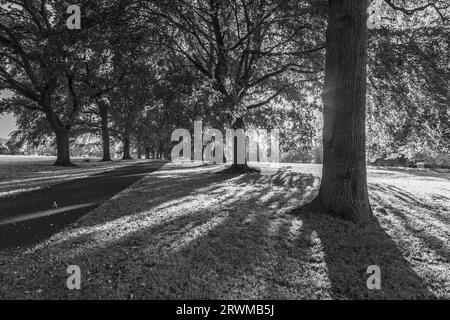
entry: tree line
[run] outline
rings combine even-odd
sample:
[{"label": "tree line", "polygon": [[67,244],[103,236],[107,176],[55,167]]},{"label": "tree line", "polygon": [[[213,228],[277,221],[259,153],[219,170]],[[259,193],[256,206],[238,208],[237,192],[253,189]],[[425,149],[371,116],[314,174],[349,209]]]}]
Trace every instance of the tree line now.
[{"label": "tree line", "polygon": [[[443,55],[448,5],[443,1],[412,1],[406,6],[400,1],[385,1],[381,12],[386,14],[382,29],[369,31],[367,27],[369,0],[315,1],[271,0],[204,0],[156,1],[148,0],[76,1],[82,10],[82,28],[73,30],[66,28],[67,8],[73,1],[29,0],[0,0],[0,88],[12,91],[15,95],[0,102],[0,112],[13,111],[19,124],[18,139],[37,140],[53,136],[56,142],[57,156],[56,165],[70,166],[70,140],[85,134],[95,134],[102,139],[103,161],[111,161],[110,140],[122,141],[123,159],[129,159],[133,148],[139,155],[168,157],[171,149],[170,134],[175,128],[191,128],[196,119],[211,127],[241,129],[261,126],[280,129],[282,149],[289,150],[311,147],[318,113],[323,115],[323,175],[319,195],[311,205],[320,207],[336,215],[356,221],[365,221],[370,214],[366,178],[366,152],[380,156],[404,154],[417,149],[417,136],[431,150],[436,151],[448,144],[449,135],[446,90],[448,75],[447,63]],[[247,170],[247,165],[233,163],[234,170]]]}]

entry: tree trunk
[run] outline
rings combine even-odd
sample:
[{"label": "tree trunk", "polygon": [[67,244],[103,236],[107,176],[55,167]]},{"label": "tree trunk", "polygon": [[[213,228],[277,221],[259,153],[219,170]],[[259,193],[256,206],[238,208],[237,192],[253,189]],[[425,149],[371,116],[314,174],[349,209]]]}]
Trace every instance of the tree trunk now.
[{"label": "tree trunk", "polygon": [[150,149],[147,145],[147,147],[145,147],[145,157],[146,159],[150,159]]},{"label": "tree trunk", "polygon": [[[233,163],[229,169],[233,171],[243,172],[247,171],[251,171],[251,170],[247,164],[247,160],[245,155],[245,163],[241,164],[238,164],[238,144],[237,137],[234,137],[233,144]],[[241,129],[245,131],[245,122],[243,118],[242,117],[238,117],[232,125],[232,129],[237,130],[237,129]]]},{"label": "tree trunk", "polygon": [[137,149],[137,157],[138,159],[142,159],[142,145],[141,140],[142,142],[141,135],[142,134],[138,134],[137,137],[137,142],[136,140],[137,147],[136,145]]},{"label": "tree trunk", "polygon": [[73,166],[70,157],[69,131],[63,128],[59,128],[55,130],[55,131],[57,147],[57,159],[55,163],[54,162],[54,166]]},{"label": "tree trunk", "polygon": [[354,222],[363,224],[371,214],[371,210],[368,197],[366,171],[365,138],[366,69],[367,57],[367,14],[368,0],[329,0],[329,17],[326,41],[326,67],[323,93],[324,115],[323,140],[323,159],[322,180],[318,197],[309,205],[317,206],[331,214]]},{"label": "tree trunk", "polygon": [[169,160],[170,162],[171,158],[171,150],[167,148],[165,148],[164,153],[164,158],[165,160]]},{"label": "tree trunk", "polygon": [[[55,113],[51,111],[46,112],[46,117],[55,134],[56,139],[57,151],[57,161],[52,165],[57,166],[73,166],[70,157],[70,150],[69,135],[70,129],[63,125]],[[51,110],[50,106],[50,102],[48,102],[47,110]]]},{"label": "tree trunk", "polygon": [[101,161],[103,162],[112,161],[111,159],[110,150],[110,140],[108,124],[108,109],[107,105],[99,104],[99,108],[101,120],[102,143],[103,149],[103,157]]},{"label": "tree trunk", "polygon": [[128,135],[125,135],[123,139],[123,160],[131,160],[132,158],[130,152],[130,139]]}]

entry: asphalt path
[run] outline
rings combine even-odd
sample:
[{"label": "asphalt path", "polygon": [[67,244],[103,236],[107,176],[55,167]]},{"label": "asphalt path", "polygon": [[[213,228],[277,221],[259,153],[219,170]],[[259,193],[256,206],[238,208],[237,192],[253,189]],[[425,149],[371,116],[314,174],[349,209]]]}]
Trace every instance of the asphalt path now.
[{"label": "asphalt path", "polygon": [[150,161],[148,162],[135,164],[96,174],[85,178],[77,179],[53,185],[43,189],[28,192],[0,199],[0,250],[29,246],[49,237],[94,209],[102,203],[139,180],[149,173],[158,170],[167,162],[161,161]]}]

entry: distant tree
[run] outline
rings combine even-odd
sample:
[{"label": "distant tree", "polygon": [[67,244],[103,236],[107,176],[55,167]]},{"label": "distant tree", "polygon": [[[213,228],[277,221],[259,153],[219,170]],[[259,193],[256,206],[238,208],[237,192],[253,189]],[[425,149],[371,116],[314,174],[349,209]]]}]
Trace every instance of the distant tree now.
[{"label": "distant tree", "polygon": [[140,64],[141,61],[137,59],[134,65],[130,66],[130,70],[111,95],[111,112],[112,120],[123,144],[123,159],[126,160],[132,159],[131,152],[132,140],[135,136],[138,125],[138,121],[142,115],[148,102],[148,100],[151,96],[151,89],[150,85],[153,79],[153,75],[149,71],[145,64]]},{"label": "distant tree", "polygon": [[[295,88],[305,83],[318,80],[322,67],[320,63],[323,46],[321,42],[321,31],[323,20],[308,20],[309,15],[299,16],[294,14],[303,10],[299,1],[272,1],[268,0],[248,1],[231,1],[202,0],[176,2],[142,1],[143,8],[140,14],[147,18],[146,28],[159,35],[159,43],[185,59],[185,64],[194,69],[207,81],[211,83],[213,89],[219,94],[220,98],[216,104],[214,117],[208,119],[214,127],[221,128],[227,123],[234,129],[246,128],[244,116],[250,111],[268,104],[281,95],[297,99],[302,96]],[[247,165],[237,165],[235,156],[233,168],[246,170]],[[235,153],[238,146],[234,145]]]},{"label": "distant tree", "polygon": [[103,161],[111,161],[110,141],[111,109],[111,92],[117,89],[127,73],[131,71],[133,63],[149,51],[140,45],[146,32],[133,25],[133,1],[125,2],[119,0],[108,7],[101,3],[90,4],[92,11],[105,18],[98,27],[97,31],[91,33],[84,42],[78,54],[84,57],[78,72],[78,80],[81,85],[82,94],[88,98],[79,121],[80,128],[85,128],[87,132],[100,132],[102,137]]},{"label": "distant tree", "polygon": [[14,1],[0,0],[0,88],[7,88],[14,92],[15,96],[3,101],[0,108],[14,108],[16,113],[31,111],[38,111],[45,116],[56,137],[57,153],[56,165],[71,166],[69,144],[70,132],[75,125],[84,104],[77,78],[77,72],[81,63],[87,56],[79,54],[85,42],[96,34],[107,29],[107,24],[123,23],[121,19],[111,20],[120,13],[123,17],[127,17],[124,2],[120,0],[100,3],[84,0],[80,0],[78,4],[83,8],[83,26],[81,30],[69,30],[66,25],[67,11],[70,1],[35,0],[22,0]]},{"label": "distant tree", "polygon": [[79,80],[83,87],[82,92],[84,92],[88,98],[85,106],[79,119],[78,124],[89,132],[96,131],[101,133],[102,141],[103,156],[101,161],[111,161],[110,144],[109,120],[110,102],[108,98],[108,93],[115,89],[123,79],[126,73],[125,66],[114,68],[113,57],[110,50],[105,47],[103,48],[98,48],[99,51],[89,51],[90,55],[84,62],[84,68],[80,69]]},{"label": "distant tree", "polygon": [[7,140],[2,138],[0,138],[0,155],[9,155],[10,153],[10,151],[7,144]]}]

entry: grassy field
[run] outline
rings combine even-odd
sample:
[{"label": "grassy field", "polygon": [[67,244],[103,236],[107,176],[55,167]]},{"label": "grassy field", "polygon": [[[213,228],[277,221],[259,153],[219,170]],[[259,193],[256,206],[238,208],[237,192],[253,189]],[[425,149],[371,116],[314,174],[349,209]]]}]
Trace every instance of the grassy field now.
[{"label": "grassy field", "polygon": [[75,158],[71,160],[76,166],[67,168],[52,166],[57,157],[35,156],[18,156],[0,155],[0,198],[8,196],[13,196],[19,193],[45,188],[51,185],[69,180],[78,179],[126,165],[129,165],[139,160],[128,161],[99,162],[100,159],[94,158],[90,158],[88,162],[86,158]]},{"label": "grassy field", "polygon": [[[289,165],[275,176],[262,176],[258,174],[238,175],[218,173],[221,167],[175,167],[167,164],[162,170],[152,173],[47,241],[28,249],[2,254],[0,258],[0,298],[41,299],[47,298],[66,299],[106,298],[131,299],[154,298],[160,299],[193,298],[232,299],[293,299],[450,298],[450,175],[449,171],[435,172],[427,170],[369,168],[370,197],[374,211],[374,219],[364,228],[321,214],[292,215],[292,210],[313,198],[320,183],[320,165]],[[66,268],[70,265],[79,265],[82,273],[82,290],[69,291],[66,286]],[[367,290],[368,265],[378,265],[381,270],[382,290]]]}]

